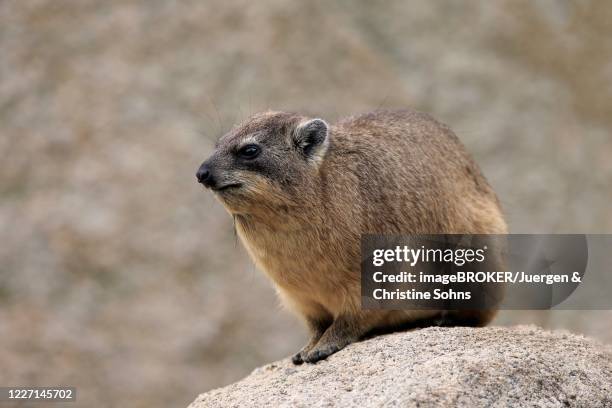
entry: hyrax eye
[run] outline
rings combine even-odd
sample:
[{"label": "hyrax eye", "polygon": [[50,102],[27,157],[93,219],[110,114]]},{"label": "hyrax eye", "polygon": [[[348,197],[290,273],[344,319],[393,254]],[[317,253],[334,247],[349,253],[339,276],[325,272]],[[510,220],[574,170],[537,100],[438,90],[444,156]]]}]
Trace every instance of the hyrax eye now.
[{"label": "hyrax eye", "polygon": [[238,150],[238,154],[241,158],[248,159],[253,159],[259,155],[261,151],[260,147],[257,145],[253,144],[249,144],[244,146]]}]

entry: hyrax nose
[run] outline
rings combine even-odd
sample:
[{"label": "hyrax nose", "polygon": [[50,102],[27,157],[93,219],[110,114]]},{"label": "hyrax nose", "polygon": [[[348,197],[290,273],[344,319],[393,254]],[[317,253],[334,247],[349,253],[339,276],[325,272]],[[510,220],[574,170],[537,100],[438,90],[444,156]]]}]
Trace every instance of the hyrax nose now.
[{"label": "hyrax nose", "polygon": [[197,177],[198,182],[208,187],[212,185],[213,183],[213,178],[210,170],[208,166],[209,165],[203,164],[199,169],[196,174],[196,179]]}]

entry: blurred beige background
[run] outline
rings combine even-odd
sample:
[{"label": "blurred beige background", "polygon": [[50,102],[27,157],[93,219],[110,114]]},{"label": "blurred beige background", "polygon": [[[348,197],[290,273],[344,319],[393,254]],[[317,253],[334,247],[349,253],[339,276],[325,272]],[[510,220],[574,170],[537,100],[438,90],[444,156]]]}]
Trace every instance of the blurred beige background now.
[{"label": "blurred beige background", "polygon": [[[410,107],[429,112],[452,127],[464,141],[501,197],[513,232],[612,232],[612,4],[598,1],[508,1],[486,2],[424,1],[181,1],[141,0],[121,1],[3,0],[0,9],[0,385],[75,385],[80,406],[166,407],[187,405],[198,393],[237,380],[262,363],[290,355],[307,339],[299,323],[279,308],[270,284],[257,272],[233,234],[231,219],[217,202],[195,182],[195,172],[218,136],[251,113],[270,108],[315,114],[332,121],[341,116],[384,107]],[[612,342],[612,313],[603,312],[502,312],[495,324],[536,323],[549,328],[562,328]]]}]

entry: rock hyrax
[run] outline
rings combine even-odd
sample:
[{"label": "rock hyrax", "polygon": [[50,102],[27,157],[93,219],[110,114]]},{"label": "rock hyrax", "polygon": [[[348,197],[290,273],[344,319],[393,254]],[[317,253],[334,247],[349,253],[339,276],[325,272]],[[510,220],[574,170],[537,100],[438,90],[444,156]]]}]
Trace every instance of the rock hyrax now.
[{"label": "rock hyrax", "polygon": [[348,118],[331,125],[322,119],[282,112],[268,112],[257,114],[221,137],[213,154],[202,164],[197,173],[198,181],[209,188],[234,218],[237,232],[256,265],[269,276],[284,304],[303,318],[311,333],[310,342],[292,358],[295,364],[317,362],[370,333],[405,326],[418,321],[438,321],[442,315],[449,324],[481,326],[489,323],[496,311],[362,310],[360,287],[360,234],[398,234],[459,233],[504,234],[507,229],[496,195],[455,134],[447,127],[425,114],[410,110],[396,111],[378,111]]}]

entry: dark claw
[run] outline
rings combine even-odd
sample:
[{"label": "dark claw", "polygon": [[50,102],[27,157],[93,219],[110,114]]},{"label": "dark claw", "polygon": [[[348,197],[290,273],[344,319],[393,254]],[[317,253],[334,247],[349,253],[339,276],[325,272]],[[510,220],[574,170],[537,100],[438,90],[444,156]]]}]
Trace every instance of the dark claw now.
[{"label": "dark claw", "polygon": [[292,356],[292,360],[293,364],[297,365],[301,365],[304,361],[302,358],[301,352],[300,352]]}]

